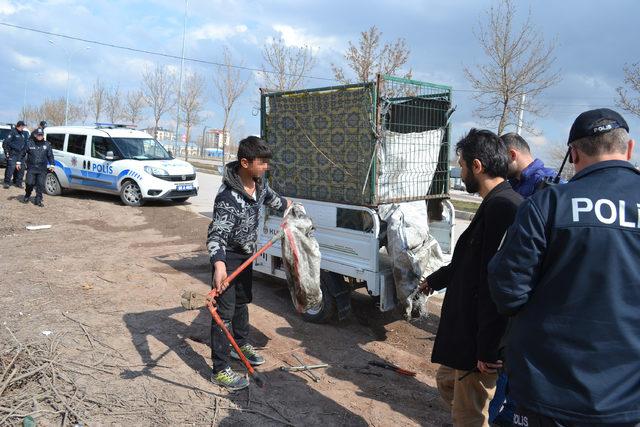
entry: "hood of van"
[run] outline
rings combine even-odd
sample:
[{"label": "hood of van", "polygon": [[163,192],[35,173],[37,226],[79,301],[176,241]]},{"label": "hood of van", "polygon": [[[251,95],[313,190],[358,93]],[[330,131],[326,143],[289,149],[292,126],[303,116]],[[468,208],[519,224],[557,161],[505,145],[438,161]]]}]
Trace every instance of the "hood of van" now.
[{"label": "hood of van", "polygon": [[185,161],[177,159],[173,159],[169,160],[164,160],[152,161],[148,162],[149,166],[157,167],[166,170],[169,175],[182,175],[195,173],[195,168],[189,163]]}]

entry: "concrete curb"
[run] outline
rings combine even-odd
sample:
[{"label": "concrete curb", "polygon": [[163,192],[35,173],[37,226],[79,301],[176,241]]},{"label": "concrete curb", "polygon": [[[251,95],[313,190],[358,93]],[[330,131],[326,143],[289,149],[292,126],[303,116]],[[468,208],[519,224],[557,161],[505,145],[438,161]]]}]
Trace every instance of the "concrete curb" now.
[{"label": "concrete curb", "polygon": [[475,213],[468,212],[456,210],[455,212],[455,216],[458,220],[459,219],[470,221],[472,220],[475,214]]}]

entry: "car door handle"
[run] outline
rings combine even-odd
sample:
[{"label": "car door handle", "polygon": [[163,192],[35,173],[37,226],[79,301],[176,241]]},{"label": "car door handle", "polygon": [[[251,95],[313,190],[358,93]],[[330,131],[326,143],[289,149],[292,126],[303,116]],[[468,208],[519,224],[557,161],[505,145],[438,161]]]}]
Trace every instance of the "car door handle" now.
[{"label": "car door handle", "polygon": [[90,170],[91,166],[91,162],[89,161],[87,161],[87,170]]},{"label": "car door handle", "polygon": [[86,160],[84,160],[83,163],[83,169],[86,169]]}]

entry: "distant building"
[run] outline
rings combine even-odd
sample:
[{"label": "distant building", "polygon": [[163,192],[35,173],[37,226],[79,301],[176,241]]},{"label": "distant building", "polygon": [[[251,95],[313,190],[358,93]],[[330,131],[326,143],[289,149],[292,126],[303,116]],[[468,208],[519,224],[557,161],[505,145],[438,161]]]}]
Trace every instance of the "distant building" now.
[{"label": "distant building", "polygon": [[[156,134],[156,139],[164,145],[167,143],[175,143],[175,132],[158,126]],[[153,136],[154,134],[154,129],[155,128],[151,127],[146,129],[142,129],[143,131],[148,133]]]},{"label": "distant building", "polygon": [[222,149],[225,144],[229,146],[230,135],[229,131],[224,131],[220,129],[208,129],[205,133],[205,148],[215,148]]}]

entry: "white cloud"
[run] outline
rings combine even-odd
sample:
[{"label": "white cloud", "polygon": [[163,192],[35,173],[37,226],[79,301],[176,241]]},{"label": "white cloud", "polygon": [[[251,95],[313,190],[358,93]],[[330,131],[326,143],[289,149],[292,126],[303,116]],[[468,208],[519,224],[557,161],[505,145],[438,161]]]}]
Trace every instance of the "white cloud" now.
[{"label": "white cloud", "polygon": [[13,15],[23,10],[27,9],[27,7],[23,5],[17,4],[15,2],[7,0],[0,0],[0,15]]},{"label": "white cloud", "polygon": [[42,64],[42,61],[38,58],[21,54],[19,53],[14,53],[13,58],[15,61],[17,66],[22,69],[30,69],[38,67]]},{"label": "white cloud", "polygon": [[338,45],[338,38],[331,36],[325,37],[310,35],[305,29],[293,27],[288,25],[276,24],[272,28],[280,34],[284,42],[288,46],[303,47],[307,46],[313,49],[319,49],[321,48],[326,49],[334,47]]},{"label": "white cloud", "polygon": [[549,140],[546,136],[542,135],[536,135],[538,136],[531,135],[527,135],[526,137],[526,141],[531,145],[540,147],[541,146],[546,146],[550,145],[550,141]]},{"label": "white cloud", "polygon": [[244,25],[223,25],[207,24],[190,31],[189,39],[202,40],[207,40],[211,39],[216,40],[225,40],[239,34],[245,33],[249,29]]},{"label": "white cloud", "polygon": [[[51,86],[65,88],[67,81],[67,71],[63,69],[49,67],[47,70],[47,74],[46,83]],[[73,78],[72,74],[69,75],[70,85]]]}]

